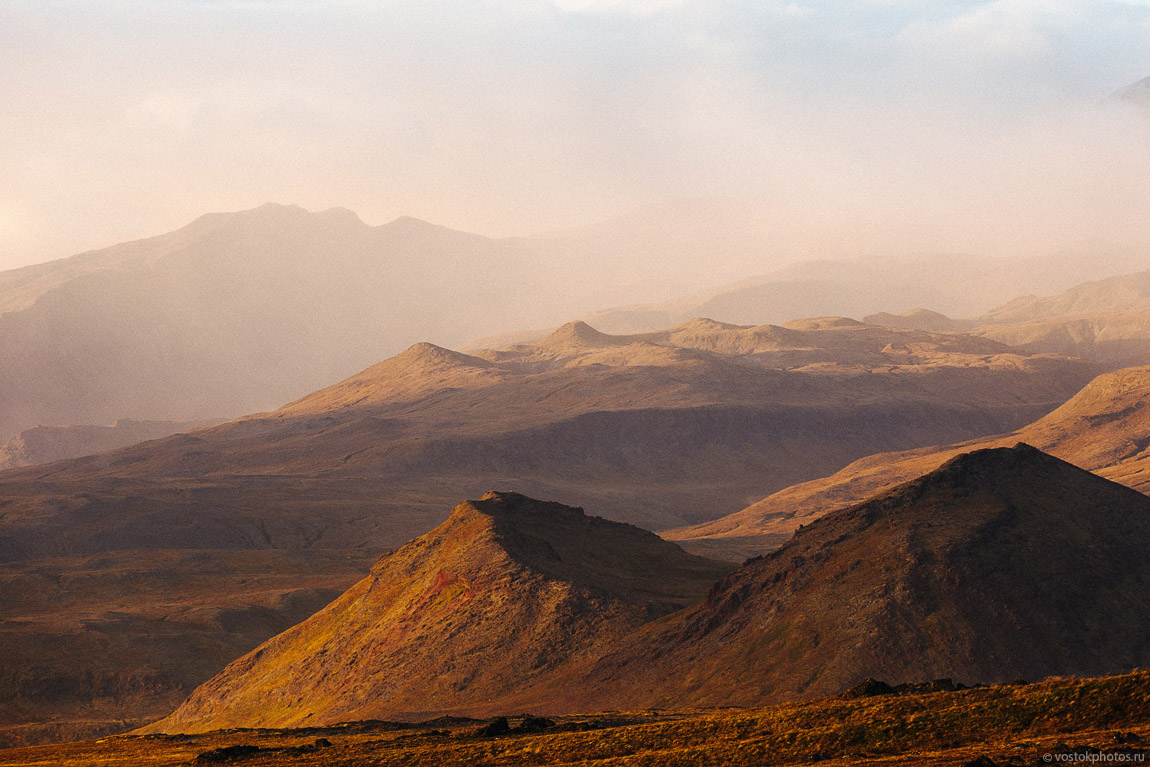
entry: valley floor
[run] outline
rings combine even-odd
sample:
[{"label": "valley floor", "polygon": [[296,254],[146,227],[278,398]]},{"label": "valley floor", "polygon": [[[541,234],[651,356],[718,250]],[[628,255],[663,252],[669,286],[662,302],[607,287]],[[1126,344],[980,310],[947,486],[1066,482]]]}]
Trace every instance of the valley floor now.
[{"label": "valley floor", "polygon": [[510,716],[510,732],[495,720],[440,719],[420,724],[368,722],[295,730],[227,730],[198,735],[123,735],[92,741],[0,751],[0,767],[55,766],[152,767],[220,764],[260,767],[278,765],[445,767],[455,766],[624,765],[631,767],[721,767],[725,765],[972,765],[1038,765],[1068,763],[1145,764],[1150,750],[1150,670],[1121,676],[994,686],[953,692],[862,697],[843,696],[761,709],[619,712],[532,722]]}]

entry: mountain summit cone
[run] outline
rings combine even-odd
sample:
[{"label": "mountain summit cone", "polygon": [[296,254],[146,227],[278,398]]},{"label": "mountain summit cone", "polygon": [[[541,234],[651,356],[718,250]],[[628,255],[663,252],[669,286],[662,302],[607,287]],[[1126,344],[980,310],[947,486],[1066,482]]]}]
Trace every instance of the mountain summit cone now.
[{"label": "mountain summit cone", "polygon": [[956,457],[934,471],[865,502],[829,514],[801,529],[779,551],[746,563],[718,584],[703,604],[672,621],[643,629],[597,667],[589,686],[602,706],[750,705],[842,692],[869,676],[895,683],[948,677],[969,682],[991,682],[1069,674],[1098,676],[1150,664],[1150,557],[1150,498],[1020,443],[1014,447],[980,450]]},{"label": "mountain summit cone", "polygon": [[148,729],[163,731],[202,731],[226,727],[275,727],[313,725],[365,718],[427,718],[444,713],[473,714],[507,713],[508,707],[544,713],[562,710],[569,684],[606,646],[640,625],[702,599],[713,582],[730,568],[692,555],[640,528],[585,515],[582,510],[517,494],[489,492],[479,500],[458,504],[444,524],[381,558],[368,576],[322,611],[236,661],[199,688],[174,714]]}]

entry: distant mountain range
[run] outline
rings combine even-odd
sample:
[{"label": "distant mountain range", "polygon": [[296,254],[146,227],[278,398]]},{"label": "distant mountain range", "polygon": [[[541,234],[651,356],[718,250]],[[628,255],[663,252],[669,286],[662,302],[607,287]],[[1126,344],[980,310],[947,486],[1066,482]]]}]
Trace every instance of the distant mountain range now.
[{"label": "distant mountain range", "polygon": [[[207,214],[179,231],[0,274],[0,443],[29,428],[110,423],[118,419],[183,421],[231,417],[267,410],[333,383],[420,340],[456,349],[481,337],[498,337],[476,346],[498,347],[547,335],[549,331],[524,334],[523,329],[553,327],[580,315],[600,330],[612,333],[650,332],[701,317],[737,324],[780,324],[806,316],[860,316],[921,306],[958,317],[984,312],[1019,295],[1062,290],[1078,282],[1147,267],[1144,252],[1094,245],[1012,264],[952,255],[807,261],[783,267],[784,254],[771,251],[771,235],[728,204],[687,201],[590,227],[545,237],[490,239],[407,218],[371,227],[343,208],[313,214],[294,206],[268,205],[247,212]],[[762,275],[712,289],[726,275],[756,273]],[[603,307],[637,302],[641,305],[601,311]],[[678,299],[693,285],[701,292]]]},{"label": "distant mountain range", "polygon": [[[948,254],[926,254],[916,257],[802,261],[763,275],[667,302],[618,307],[585,315],[583,319],[600,330],[613,333],[646,332],[701,316],[732,324],[782,324],[795,318],[820,315],[862,318],[880,325],[900,311],[922,312],[926,306],[935,315],[948,315],[943,324],[914,324],[915,329],[938,331],[962,330],[979,324],[978,320],[953,320],[949,317],[979,318],[1020,296],[1044,295],[1066,290],[1086,281],[1150,268],[1150,256],[1144,248],[1116,248],[1095,243],[1043,256],[1007,262]],[[471,342],[468,349],[488,348],[535,340],[547,334],[548,330],[520,331]]]},{"label": "distant mountain range", "polygon": [[[701,320],[653,333],[613,337],[576,321],[537,343],[471,356],[424,343],[275,411],[113,452],[0,474],[0,502],[7,503],[0,557],[8,561],[130,547],[280,548],[393,546],[438,523],[443,504],[477,486],[507,484],[600,510],[608,516],[654,529],[705,521],[739,509],[746,498],[816,477],[876,451],[917,447],[1014,429],[1060,405],[1095,375],[1092,365],[1055,355],[1022,355],[986,339],[869,326],[852,320],[823,318],[777,326],[739,327]],[[274,514],[264,507],[276,497]]]},{"label": "distant mountain range", "polygon": [[721,580],[700,604],[656,621],[650,619],[690,599],[700,580],[717,569],[637,531],[513,495],[493,495],[458,507],[446,524],[379,561],[369,577],[317,615],[238,660],[196,691],[173,715],[148,729],[168,732],[331,723],[354,719],[521,710],[556,713],[618,708],[754,705],[840,693],[871,676],[895,683],[945,678],[977,682],[1128,671],[1150,662],[1150,561],[1144,554],[1150,535],[1150,498],[1021,444],[963,454],[919,479],[818,519],[772,554],[751,560]]},{"label": "distant mountain range", "polygon": [[0,443],[31,427],[109,423],[119,419],[183,421],[236,416],[270,409],[335,382],[422,339],[451,347],[490,333],[553,324],[636,295],[654,298],[667,294],[668,266],[701,238],[717,244],[711,253],[719,264],[742,242],[721,244],[730,219],[720,211],[688,205],[552,237],[491,239],[404,217],[380,226],[368,226],[347,209],[310,213],[296,206],[268,205],[249,211],[207,214],[178,231],[0,274]]}]

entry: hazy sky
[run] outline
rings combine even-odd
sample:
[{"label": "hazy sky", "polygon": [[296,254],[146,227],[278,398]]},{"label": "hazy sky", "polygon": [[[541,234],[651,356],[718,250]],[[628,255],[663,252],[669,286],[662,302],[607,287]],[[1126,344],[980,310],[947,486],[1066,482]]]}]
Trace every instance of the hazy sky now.
[{"label": "hazy sky", "polygon": [[524,234],[605,218],[640,206],[683,196],[738,196],[772,213],[783,243],[840,231],[891,244],[995,252],[1027,251],[1087,238],[1138,239],[1150,232],[1150,134],[1145,116],[1105,100],[1116,89],[1150,74],[1150,3],[1073,0],[805,0],[429,0],[378,2],[326,0],[0,0],[0,268],[29,263],[174,229],[206,211],[248,208],[268,201],[295,202],[308,208],[349,207],[371,224],[407,214],[486,234]]}]

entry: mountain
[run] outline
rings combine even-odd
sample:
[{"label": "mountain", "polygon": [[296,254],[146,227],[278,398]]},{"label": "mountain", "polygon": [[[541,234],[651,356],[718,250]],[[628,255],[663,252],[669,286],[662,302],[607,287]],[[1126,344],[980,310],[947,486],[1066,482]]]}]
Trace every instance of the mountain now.
[{"label": "mountain", "polygon": [[345,377],[422,339],[451,347],[480,336],[550,325],[636,295],[651,300],[665,294],[654,286],[666,277],[664,265],[636,245],[635,231],[651,230],[657,220],[620,222],[610,230],[551,237],[492,239],[404,217],[380,226],[368,226],[348,209],[311,213],[299,207],[269,204],[252,210],[205,215],[178,231],[0,274],[0,442],[37,425],[109,423],[120,418],[181,421],[235,416],[271,409]]},{"label": "mountain", "polygon": [[1150,309],[1150,271],[1121,275],[1077,285],[1059,294],[1051,296],[1028,296],[1017,298],[978,318],[981,323],[989,325],[1010,325],[1027,322],[1036,322],[1115,314],[1146,309]]},{"label": "mountain", "polygon": [[[782,323],[801,316],[821,315],[863,318],[869,323],[939,332],[962,331],[975,324],[940,316],[977,317],[1021,295],[1044,294],[1066,290],[1082,282],[1150,267],[1145,248],[1121,247],[1098,243],[1088,243],[1041,256],[1004,261],[953,254],[925,254],[900,258],[869,257],[800,261],[760,275],[663,302],[622,306],[585,315],[584,319],[596,327],[615,333],[643,332],[685,321],[689,317],[705,316],[727,323],[746,324]],[[903,311],[904,316],[925,310],[910,307],[930,307],[931,321],[924,324],[924,316],[890,323],[892,312]]]},{"label": "mountain", "polygon": [[121,419],[110,425],[38,426],[21,432],[0,447],[0,470],[31,465],[107,451],[217,423],[213,420],[185,422],[159,421],[140,421]]},{"label": "mountain", "polygon": [[518,494],[489,492],[479,500],[458,504],[445,523],[380,559],[367,577],[318,614],[239,659],[194,692],[171,716],[145,729],[155,732],[194,732],[233,727],[317,726],[356,719],[427,718],[444,714],[492,714],[528,707],[539,714],[555,708],[572,676],[614,640],[641,625],[702,599],[715,580],[731,568],[688,554],[647,531],[583,514],[583,510],[534,500]]},{"label": "mountain", "polygon": [[1114,368],[1150,363],[1150,271],[1123,275],[1081,284],[1054,296],[1029,296],[1016,299],[976,319],[977,329],[972,332],[983,337],[994,339],[1026,351],[1058,353],[1081,357]]},{"label": "mountain", "polygon": [[959,332],[970,329],[975,326],[972,322],[952,319],[940,313],[921,308],[916,308],[897,314],[886,312],[881,312],[863,317],[862,322],[869,324],[883,327],[900,328],[940,333],[953,332]]},{"label": "mountain", "polygon": [[[328,557],[327,588],[347,589],[374,552],[400,545],[441,523],[451,503],[493,487],[513,487],[651,530],[717,519],[795,482],[821,477],[864,455],[1008,431],[1056,407],[1094,376],[1089,364],[1056,356],[1022,355],[986,339],[877,328],[845,319],[822,318],[782,326],[736,327],[701,319],[649,335],[613,336],[574,322],[539,343],[468,355],[424,343],[275,411],[107,453],[0,473],[0,568],[19,596],[0,610],[8,653],[0,654],[0,698],[29,702],[25,690],[57,689],[49,711],[57,729],[80,718],[91,735],[116,729],[110,722],[164,715],[223,663],[251,649],[291,616],[292,594],[308,589],[313,557]],[[186,610],[163,589],[139,586],[201,578],[199,556],[212,566],[194,610]],[[1,725],[37,728],[46,709],[22,704]],[[202,651],[167,652],[174,627],[198,634]],[[91,584],[63,608],[54,585],[80,578]],[[248,569],[254,551],[270,557],[265,585],[255,587]],[[131,552],[131,578],[118,576],[123,552]],[[264,622],[217,617],[268,614]]]},{"label": "mountain", "polygon": [[754,555],[781,544],[793,531],[830,510],[855,503],[935,469],[950,459],[969,450],[1008,446],[1021,441],[1102,476],[1145,493],[1150,493],[1150,407],[1150,366],[1102,374],[1063,405],[1037,421],[1013,432],[949,445],[878,454],[857,460],[832,475],[785,488],[734,514],[706,523],[664,532],[663,536],[691,550],[716,556]]},{"label": "mountain", "polygon": [[969,683],[1108,673],[1144,666],[1150,661],[1150,560],[1144,554],[1150,535],[1150,499],[1023,444],[962,454],[930,473],[859,504],[835,511],[798,530],[786,545],[737,569],[718,584],[700,606],[638,631],[599,663],[589,676],[587,700],[606,707],[745,706],[842,692],[869,677],[893,683],[949,678]]},{"label": "mountain", "polygon": [[[178,231],[0,274],[0,442],[37,425],[109,423],[119,419],[184,421],[234,416],[271,409],[345,377],[420,340],[456,348],[474,339],[560,325],[565,318],[585,316],[601,330],[619,333],[648,332],[703,316],[734,323],[780,323],[810,315],[859,316],[920,305],[961,317],[980,312],[1020,294],[1064,289],[1083,279],[1144,266],[1145,255],[1101,247],[1004,265],[985,260],[932,256],[897,259],[812,260],[782,268],[760,225],[729,206],[694,202],[644,212],[595,227],[543,237],[492,239],[406,218],[370,227],[344,208],[312,213],[295,206],[267,205],[249,211],[207,214]],[[670,301],[693,286],[767,268],[775,271]],[[700,253],[708,254],[709,272],[687,275]],[[591,315],[595,310],[626,301],[641,304]]]},{"label": "mountain", "polygon": [[580,511],[503,492],[459,505],[445,524],[379,560],[370,575],[322,611],[231,664],[148,732],[194,732],[237,727],[283,727],[385,717],[423,719],[442,714],[569,713],[589,710],[759,705],[840,693],[869,677],[896,683],[945,678],[977,682],[1125,672],[1150,662],[1150,561],[1143,555],[1150,536],[1150,498],[1022,444],[961,454],[935,471],[857,505],[838,510],[801,529],[778,551],[746,562],[706,591],[706,585],[724,566],[695,558],[643,531],[583,515]]},{"label": "mountain", "polygon": [[1113,99],[1128,103],[1141,108],[1150,108],[1150,77],[1147,77],[1120,89],[1113,94]]},{"label": "mountain", "polygon": [[90,553],[111,548],[388,547],[437,525],[446,496],[497,481],[600,510],[610,517],[656,529],[713,519],[744,507],[746,499],[828,473],[868,453],[1004,432],[1054,408],[1092,378],[1093,369],[1078,361],[1052,356],[1023,356],[986,339],[876,328],[849,320],[824,318],[778,326],[742,327],[699,320],[656,333],[614,337],[576,321],[540,342],[472,356],[424,343],[276,411],[110,453],[0,474],[0,497],[6,516],[0,527],[0,558],[11,560]]}]

